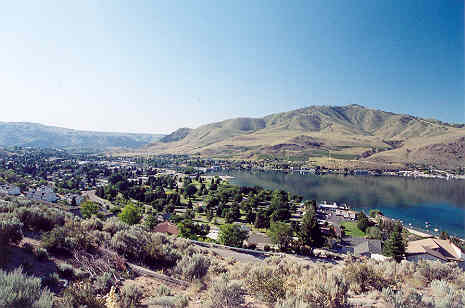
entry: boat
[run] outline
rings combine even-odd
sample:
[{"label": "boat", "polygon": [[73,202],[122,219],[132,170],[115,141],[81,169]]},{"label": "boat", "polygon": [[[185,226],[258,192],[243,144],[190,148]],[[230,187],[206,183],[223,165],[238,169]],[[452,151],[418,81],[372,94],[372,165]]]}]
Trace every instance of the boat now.
[{"label": "boat", "polygon": [[436,228],[435,227],[434,232],[438,232],[440,231]]}]

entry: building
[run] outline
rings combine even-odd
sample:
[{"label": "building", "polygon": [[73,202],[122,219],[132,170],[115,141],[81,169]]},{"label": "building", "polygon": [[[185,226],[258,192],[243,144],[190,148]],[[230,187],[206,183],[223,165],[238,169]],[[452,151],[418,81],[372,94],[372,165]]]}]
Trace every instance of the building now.
[{"label": "building", "polygon": [[354,255],[358,257],[365,256],[365,257],[378,259],[380,255],[383,258],[382,254],[381,241],[379,240],[369,240],[369,239],[362,242],[354,247]]},{"label": "building", "polygon": [[168,234],[177,236],[179,233],[179,231],[176,225],[165,221],[165,222],[157,224],[154,228],[153,231],[156,232],[166,233]]},{"label": "building", "polygon": [[52,188],[47,186],[41,186],[35,190],[31,188],[27,193],[26,191],[26,196],[27,198],[40,201],[55,202],[59,199],[58,198]]},{"label": "building", "polygon": [[16,195],[14,196],[20,195],[21,192],[19,187],[14,185],[1,185],[0,188],[0,193],[2,193],[10,195]]},{"label": "building", "polygon": [[358,212],[352,210],[344,209],[336,209],[335,212],[336,215],[342,216],[346,219],[357,220],[358,216]]},{"label": "building", "polygon": [[420,260],[432,260],[444,262],[463,262],[464,257],[464,253],[454,244],[449,240],[443,240],[435,238],[429,238],[420,240],[408,242],[406,249],[406,259],[410,261],[416,262]]},{"label": "building", "polygon": [[72,204],[73,197],[75,201],[76,206],[77,205],[79,205],[84,201],[84,197],[80,195],[76,194],[70,194],[66,196],[66,201],[70,204]]}]

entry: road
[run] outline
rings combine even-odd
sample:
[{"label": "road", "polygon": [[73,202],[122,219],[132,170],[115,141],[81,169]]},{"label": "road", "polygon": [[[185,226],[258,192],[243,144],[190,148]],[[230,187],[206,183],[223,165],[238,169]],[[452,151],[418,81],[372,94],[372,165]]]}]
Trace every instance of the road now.
[{"label": "road", "polygon": [[103,199],[99,197],[95,194],[95,190],[92,190],[88,191],[84,191],[82,194],[83,196],[88,198],[90,201],[95,202],[101,205],[102,206],[108,207],[108,208],[112,206],[112,204],[110,201]]}]

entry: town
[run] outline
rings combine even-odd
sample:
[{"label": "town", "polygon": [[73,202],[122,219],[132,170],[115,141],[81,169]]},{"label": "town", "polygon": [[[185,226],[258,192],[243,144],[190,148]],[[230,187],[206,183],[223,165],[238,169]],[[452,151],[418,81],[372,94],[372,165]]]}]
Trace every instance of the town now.
[{"label": "town", "polygon": [[[398,224],[406,245],[401,254],[408,260],[425,258],[459,262],[463,260],[462,250],[465,245],[461,239],[442,233],[440,238],[403,226],[397,221],[384,216],[378,211],[371,211],[369,217],[365,213],[352,210],[349,206],[323,201],[302,200],[301,196],[292,195],[284,191],[271,191],[258,187],[237,187],[228,183],[227,178],[211,175],[207,172],[231,168],[265,168],[266,164],[254,165],[241,162],[202,160],[185,156],[169,155],[151,158],[135,157],[115,157],[91,154],[73,154],[58,150],[34,150],[17,148],[14,154],[0,159],[0,193],[13,196],[20,196],[52,206],[56,204],[86,218],[95,215],[106,218],[117,217],[127,209],[133,209],[137,222],[147,223],[153,231],[166,230],[170,234],[196,240],[262,251],[278,251],[297,254],[302,253],[299,225],[305,220],[305,213],[311,208],[315,215],[310,218],[317,222],[316,239],[311,240],[335,255],[372,256],[379,259],[390,258],[383,255],[383,247]],[[221,236],[222,225],[234,224],[247,234],[242,241],[233,243]],[[400,171],[394,175],[409,176],[427,175],[418,171]],[[355,169],[354,174],[366,174]],[[316,170],[304,170],[311,173]]]}]

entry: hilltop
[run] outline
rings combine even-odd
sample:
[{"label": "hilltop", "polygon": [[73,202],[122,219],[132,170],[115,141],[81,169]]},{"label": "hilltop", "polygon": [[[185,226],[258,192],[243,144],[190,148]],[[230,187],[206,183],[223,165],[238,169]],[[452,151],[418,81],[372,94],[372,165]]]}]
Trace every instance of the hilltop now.
[{"label": "hilltop", "polygon": [[439,167],[454,168],[463,165],[465,154],[465,125],[445,123],[434,119],[425,119],[413,116],[366,108],[359,105],[349,105],[345,106],[312,106],[291,111],[269,115],[262,118],[236,118],[201,126],[195,129],[180,129],[165,137],[159,142],[155,142],[145,147],[146,151],[159,154],[164,153],[197,154],[204,156],[227,158],[258,159],[275,157],[296,160],[316,159],[329,156],[334,159],[362,161],[368,163],[379,163],[384,164],[397,163],[404,164],[408,163],[431,164]]},{"label": "hilltop", "polygon": [[83,131],[26,122],[0,122],[0,146],[6,147],[13,146],[25,146],[45,148],[87,149],[93,149],[128,148],[137,148],[156,141],[164,135],[156,134],[115,133],[103,132]]}]

